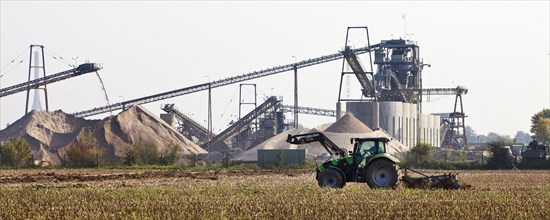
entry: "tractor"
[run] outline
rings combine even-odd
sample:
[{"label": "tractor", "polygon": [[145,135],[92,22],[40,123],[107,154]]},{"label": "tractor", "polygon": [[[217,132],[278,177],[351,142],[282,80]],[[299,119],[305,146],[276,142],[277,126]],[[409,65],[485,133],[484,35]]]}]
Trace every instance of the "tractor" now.
[{"label": "tractor", "polygon": [[398,182],[399,172],[398,163],[401,161],[387,153],[387,144],[391,139],[383,137],[369,138],[353,138],[350,140],[353,145],[353,152],[339,147],[321,132],[293,135],[289,135],[286,141],[292,144],[305,144],[315,142],[319,142],[331,156],[328,160],[316,167],[316,178],[320,187],[339,188],[343,188],[347,182],[366,182],[372,188],[395,188]]},{"label": "tractor", "polygon": [[[330,158],[320,165],[316,166],[316,178],[320,187],[337,188],[343,188],[347,182],[367,183],[370,188],[396,188],[400,179],[408,188],[428,188],[457,189],[470,187],[469,185],[461,186],[458,181],[458,174],[454,173],[447,173],[440,175],[427,175],[407,167],[399,168],[398,163],[401,161],[387,153],[388,143],[391,139],[385,137],[365,138],[351,138],[350,142],[353,144],[353,151],[348,151],[338,146],[321,132],[293,135],[289,134],[286,142],[293,144],[305,144],[315,142],[319,142],[326,150],[330,154]],[[409,176],[408,171],[418,174],[420,177]],[[399,179],[400,170],[404,170],[404,175]]]}]

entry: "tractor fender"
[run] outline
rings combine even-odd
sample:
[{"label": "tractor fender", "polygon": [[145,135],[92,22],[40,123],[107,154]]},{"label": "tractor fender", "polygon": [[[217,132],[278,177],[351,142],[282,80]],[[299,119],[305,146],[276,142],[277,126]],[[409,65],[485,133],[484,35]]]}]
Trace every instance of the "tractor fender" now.
[{"label": "tractor fender", "polygon": [[368,160],[367,166],[372,162],[379,159],[387,159],[391,161],[396,164],[400,163],[400,160],[393,156],[387,153],[384,153],[373,156],[369,161]]}]

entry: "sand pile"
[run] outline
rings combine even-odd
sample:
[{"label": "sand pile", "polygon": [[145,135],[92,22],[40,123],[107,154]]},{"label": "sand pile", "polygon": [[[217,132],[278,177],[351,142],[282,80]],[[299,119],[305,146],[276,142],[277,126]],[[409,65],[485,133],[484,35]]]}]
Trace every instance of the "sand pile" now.
[{"label": "sand pile", "polygon": [[[381,129],[377,129],[373,131],[367,126],[356,118],[351,114],[347,114],[341,118],[330,126],[324,125],[320,125],[313,129],[303,128],[305,129],[291,129],[273,137],[254,147],[249,150],[236,155],[235,158],[246,161],[253,161],[257,160],[257,153],[258,149],[307,149],[307,154],[315,157],[327,152],[326,151],[323,146],[317,142],[307,144],[295,145],[287,143],[286,140],[289,134],[293,135],[317,132],[321,132],[341,148],[345,148],[349,151],[353,151],[353,146],[350,142],[350,139],[360,137],[364,138],[373,137],[384,137],[391,138],[387,132]],[[392,155],[401,158],[404,152],[408,152],[409,148],[393,138],[388,144],[387,150]]]},{"label": "sand pile", "polygon": [[41,163],[56,165],[60,164],[60,156],[64,155],[65,149],[68,145],[76,141],[78,135],[84,127],[91,127],[98,142],[99,147],[104,151],[103,158],[105,162],[116,163],[122,155],[125,144],[133,144],[141,140],[153,142],[160,152],[174,143],[180,146],[183,154],[196,153],[206,153],[206,151],[190,141],[162,120],[144,108],[139,106],[135,106],[117,115],[101,120],[88,120],[65,113],[59,110],[54,112],[40,111],[32,111],[0,132],[0,141],[6,141],[13,137],[22,137],[31,145],[35,161],[42,161]]},{"label": "sand pile", "polygon": [[32,111],[9,126],[0,132],[0,141],[6,141],[13,137],[21,137],[27,141],[31,146],[34,160],[44,161],[50,164],[60,164],[58,152],[61,148],[65,147],[76,140],[77,135],[81,131],[83,127],[92,126],[99,121],[95,120],[88,120],[71,115],[58,110],[53,112],[41,111]]},{"label": "sand pile", "polygon": [[158,148],[160,152],[177,143],[181,148],[183,154],[192,154],[207,153],[206,151],[188,139],[167,123],[143,107],[136,105],[122,112],[115,116],[107,118],[99,123],[100,128],[97,133],[97,138],[101,146],[106,146],[109,153],[106,159],[116,163],[116,158],[123,156],[125,144],[134,144],[143,141],[151,142]]},{"label": "sand pile", "polygon": [[371,129],[366,125],[350,113],[347,113],[342,117],[330,126],[324,130],[325,132],[344,133],[368,133],[372,132],[372,129]]}]

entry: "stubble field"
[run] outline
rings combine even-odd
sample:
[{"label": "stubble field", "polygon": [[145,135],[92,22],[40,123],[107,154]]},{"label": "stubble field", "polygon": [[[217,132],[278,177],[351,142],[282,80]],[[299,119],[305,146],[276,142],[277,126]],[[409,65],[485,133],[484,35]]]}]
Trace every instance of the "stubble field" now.
[{"label": "stubble field", "polygon": [[[0,170],[0,219],[334,219],[444,219],[550,219],[550,171],[458,171],[460,181],[472,185],[471,189],[453,191],[398,188],[394,190],[372,190],[365,184],[348,183],[344,189],[323,189],[318,187],[312,170],[286,170],[282,171],[264,170],[212,171],[166,170],[97,169]],[[426,171],[432,174],[438,174],[446,171]]]}]

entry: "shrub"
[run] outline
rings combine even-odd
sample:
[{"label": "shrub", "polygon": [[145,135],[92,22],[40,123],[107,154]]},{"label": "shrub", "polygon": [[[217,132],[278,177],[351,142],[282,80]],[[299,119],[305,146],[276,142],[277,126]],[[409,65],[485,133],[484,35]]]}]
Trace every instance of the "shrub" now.
[{"label": "shrub", "polygon": [[123,159],[123,164],[133,166],[131,165],[159,164],[159,154],[156,146],[152,142],[148,142],[140,140],[136,143],[132,145],[126,145],[124,154]]},{"label": "shrub", "polygon": [[159,157],[159,161],[161,165],[171,165],[177,162],[180,156],[180,153],[181,149],[179,145],[172,143],[173,144],[169,145],[167,149],[161,153]]},{"label": "shrub", "polygon": [[514,165],[513,163],[514,161],[509,148],[506,148],[502,142],[497,141],[495,142],[489,142],[488,144],[491,152],[491,156],[487,162],[487,168],[492,169],[511,169]]},{"label": "shrub", "polygon": [[73,143],[68,146],[63,159],[63,164],[67,166],[80,167],[90,167],[99,165],[99,158],[102,152],[98,148],[96,139],[94,138],[92,130],[88,126],[77,136],[77,142]]},{"label": "shrub", "polygon": [[144,164],[142,163],[140,155],[139,150],[135,145],[131,145],[127,144],[124,149],[123,164],[126,165],[132,166],[135,165]]},{"label": "shrub", "polygon": [[406,157],[406,161],[407,161],[412,164],[420,164],[425,163],[431,160],[432,155],[431,148],[429,144],[419,143],[410,150]]},{"label": "shrub", "polygon": [[21,167],[31,165],[32,155],[31,147],[24,139],[20,137],[10,139],[5,143],[0,145],[0,165],[5,165],[15,167]]}]

